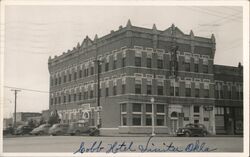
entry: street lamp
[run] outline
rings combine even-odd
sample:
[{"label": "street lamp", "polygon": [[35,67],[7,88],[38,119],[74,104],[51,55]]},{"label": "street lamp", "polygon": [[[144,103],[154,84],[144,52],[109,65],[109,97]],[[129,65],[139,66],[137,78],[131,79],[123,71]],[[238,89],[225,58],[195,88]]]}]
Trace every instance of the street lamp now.
[{"label": "street lamp", "polygon": [[155,100],[153,96],[150,101],[151,101],[152,105],[152,136],[155,136],[155,127],[154,120],[155,122],[154,117],[154,104]]}]

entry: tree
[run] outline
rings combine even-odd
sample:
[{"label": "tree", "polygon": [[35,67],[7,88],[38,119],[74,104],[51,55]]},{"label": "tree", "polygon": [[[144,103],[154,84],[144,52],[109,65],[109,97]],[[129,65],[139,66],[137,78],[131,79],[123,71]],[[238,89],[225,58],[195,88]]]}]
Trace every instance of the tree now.
[{"label": "tree", "polygon": [[60,123],[59,115],[58,114],[56,109],[54,112],[53,110],[49,118],[48,123],[51,125],[58,123]]},{"label": "tree", "polygon": [[36,125],[33,119],[31,119],[28,121],[28,125],[32,128],[34,128]]}]

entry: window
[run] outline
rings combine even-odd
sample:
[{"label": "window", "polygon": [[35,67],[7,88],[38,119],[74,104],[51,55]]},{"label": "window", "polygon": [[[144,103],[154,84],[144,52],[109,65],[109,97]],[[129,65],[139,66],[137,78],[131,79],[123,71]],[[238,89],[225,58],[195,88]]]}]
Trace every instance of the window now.
[{"label": "window", "polygon": [[71,79],[72,75],[70,74],[69,73],[68,80],[70,82],[72,78]]},{"label": "window", "polygon": [[199,97],[200,93],[199,95],[200,89],[199,88],[195,88],[195,97]]},{"label": "window", "polygon": [[105,66],[105,70],[106,72],[109,71],[109,62],[106,62]]},{"label": "window", "polygon": [[82,70],[79,70],[79,78],[82,78]]},{"label": "window", "polygon": [[157,68],[162,69],[163,67],[163,60],[161,59],[157,59]]},{"label": "window", "polygon": [[78,79],[77,78],[77,72],[74,72],[74,80]]},{"label": "window", "polygon": [[61,83],[61,77],[59,77],[59,86]]},{"label": "window", "polygon": [[122,67],[125,67],[126,65],[126,58],[124,56],[122,59]]},{"label": "window", "polygon": [[72,100],[76,101],[76,94],[74,94],[74,99]]},{"label": "window", "polygon": [[71,95],[69,93],[68,98],[68,102],[71,102]]},{"label": "window", "polygon": [[141,84],[135,84],[135,94],[141,94]]},{"label": "window", "polygon": [[135,57],[135,66],[136,66],[140,67],[141,65],[141,57]]},{"label": "window", "polygon": [[170,95],[173,96],[174,96],[174,87],[172,85],[170,88]]},{"label": "window", "polygon": [[55,85],[57,85],[57,78],[55,78]]},{"label": "window", "polygon": [[203,65],[203,73],[208,73],[208,65]]},{"label": "window", "polygon": [[54,102],[56,106],[57,103],[57,98],[55,96]]},{"label": "window", "polygon": [[51,76],[50,81],[51,86],[53,86],[53,78]]},{"label": "window", "polygon": [[122,116],[122,126],[126,126],[127,124],[127,115],[125,114],[120,115]]},{"label": "window", "polygon": [[126,103],[122,103],[124,104],[121,104],[121,125],[127,125],[127,114],[126,116],[127,108]]},{"label": "window", "polygon": [[50,99],[50,104],[53,105],[53,98]]},{"label": "window", "polygon": [[151,64],[152,59],[151,58],[147,58],[147,68],[152,68],[152,62]]},{"label": "window", "polygon": [[215,107],[215,114],[218,115],[224,115],[224,107]]},{"label": "window", "polygon": [[85,91],[84,94],[84,99],[88,99],[88,91]]},{"label": "window", "polygon": [[114,60],[113,63],[113,69],[116,69],[117,60]]},{"label": "window", "polygon": [[116,95],[117,93],[117,86],[113,86],[113,95]]},{"label": "window", "polygon": [[141,105],[142,104],[137,103],[133,103],[132,113],[133,112],[142,112]]},{"label": "window", "polygon": [[185,88],[185,91],[186,97],[190,97],[191,95],[191,88]]},{"label": "window", "polygon": [[204,89],[204,96],[205,98],[209,98],[209,89]]},{"label": "window", "polygon": [[78,100],[82,100],[82,93],[80,93],[82,92],[78,93]]},{"label": "window", "polygon": [[157,91],[158,91],[158,95],[163,95],[163,86],[158,86]]},{"label": "window", "polygon": [[164,126],[164,115],[157,115],[156,118],[156,125],[159,126]]},{"label": "window", "polygon": [[200,111],[200,107],[198,106],[194,106],[193,110],[194,108],[193,112],[194,110],[194,113],[199,113]]},{"label": "window", "polygon": [[223,88],[219,90],[220,94],[220,98],[223,99],[224,99],[224,95]]},{"label": "window", "polygon": [[66,103],[66,96],[64,94],[63,99],[63,103]]},{"label": "window", "polygon": [[[170,95],[172,96],[179,96],[179,87],[175,87],[175,89],[174,91],[174,87],[170,87]],[[175,91],[175,95],[174,94]]]},{"label": "window", "polygon": [[90,75],[93,75],[94,73],[94,69],[93,65],[90,69]]},{"label": "window", "polygon": [[124,104],[121,104],[121,112],[127,112],[127,108],[126,103],[122,103]]},{"label": "window", "polygon": [[125,94],[126,90],[126,85],[124,84],[122,84],[122,94]]},{"label": "window", "polygon": [[106,87],[106,97],[109,96],[109,87]]},{"label": "window", "polygon": [[133,114],[132,117],[132,125],[135,126],[140,126],[141,124],[141,115],[139,114]]},{"label": "window", "polygon": [[148,112],[152,113],[152,104],[146,104],[146,112]]},{"label": "window", "polygon": [[87,77],[88,77],[88,68],[84,69],[84,76]]},{"label": "window", "polygon": [[146,126],[151,126],[152,124],[152,116],[150,115],[146,115]]},{"label": "window", "polygon": [[64,76],[63,79],[64,77],[63,81],[65,84],[67,80],[67,76],[65,74]]},{"label": "window", "polygon": [[179,96],[179,87],[176,87],[175,90],[175,96]]},{"label": "window", "polygon": [[228,91],[228,99],[232,99],[232,92],[230,91]]},{"label": "window", "polygon": [[194,72],[199,72],[199,65],[198,64],[194,64]]},{"label": "window", "polygon": [[185,71],[190,71],[190,63],[189,62],[185,62]]},{"label": "window", "polygon": [[90,99],[94,97],[94,91],[92,89],[90,92]]},{"label": "window", "polygon": [[152,85],[147,85],[147,94],[150,95],[152,94]]},{"label": "window", "polygon": [[157,113],[164,113],[165,112],[164,107],[164,105],[162,104],[157,104]]}]

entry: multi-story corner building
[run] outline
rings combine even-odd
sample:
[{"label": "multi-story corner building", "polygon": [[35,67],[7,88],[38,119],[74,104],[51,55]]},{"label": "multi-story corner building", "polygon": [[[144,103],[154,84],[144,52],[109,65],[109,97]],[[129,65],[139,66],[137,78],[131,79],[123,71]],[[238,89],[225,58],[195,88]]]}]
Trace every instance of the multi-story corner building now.
[{"label": "multi-story corner building", "polygon": [[[100,38],[96,35],[93,41],[87,36],[82,43],[58,56],[49,59],[48,63],[50,75],[50,110],[57,110],[63,122],[67,122],[76,121],[83,118],[88,119],[93,123],[101,123],[101,134],[113,133],[151,133],[152,117],[152,109],[154,117],[155,132],[173,134],[177,128],[181,127],[189,123],[203,123],[211,133],[215,133],[216,129],[215,124],[215,89],[214,70],[215,38],[213,34],[211,38],[197,37],[191,30],[189,34],[185,34],[177,27],[173,25],[165,30],[158,30],[154,24],[152,29],[132,26],[130,20],[125,27],[120,26],[118,30]],[[101,111],[100,112],[101,122],[96,118],[99,112],[97,97],[97,78],[101,79],[99,91]],[[175,77],[173,77],[173,47],[179,46],[176,52],[177,69],[175,67]],[[151,98],[154,98],[154,102],[151,102]]]},{"label": "multi-story corner building", "polygon": [[238,67],[234,67],[218,65],[214,65],[214,69],[215,91],[215,115],[216,133],[219,134],[242,134],[243,132],[243,68],[241,64],[239,63]]}]

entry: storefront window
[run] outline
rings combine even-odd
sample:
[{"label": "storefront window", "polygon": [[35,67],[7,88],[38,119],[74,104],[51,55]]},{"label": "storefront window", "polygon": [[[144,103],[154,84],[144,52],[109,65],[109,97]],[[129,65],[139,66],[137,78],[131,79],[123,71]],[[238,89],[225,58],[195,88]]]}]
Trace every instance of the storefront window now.
[{"label": "storefront window", "polygon": [[164,116],[162,115],[157,115],[156,118],[156,125],[159,126],[164,126]]},{"label": "storefront window", "polygon": [[141,114],[133,114],[132,117],[133,117],[132,120],[132,125],[136,126],[140,126],[141,124]]},{"label": "storefront window", "polygon": [[151,126],[152,124],[152,116],[150,115],[146,115],[146,126]]},{"label": "storefront window", "polygon": [[157,113],[164,113],[165,112],[164,107],[164,105],[162,104],[157,104]]}]

